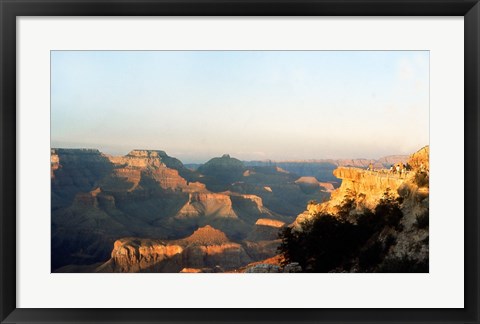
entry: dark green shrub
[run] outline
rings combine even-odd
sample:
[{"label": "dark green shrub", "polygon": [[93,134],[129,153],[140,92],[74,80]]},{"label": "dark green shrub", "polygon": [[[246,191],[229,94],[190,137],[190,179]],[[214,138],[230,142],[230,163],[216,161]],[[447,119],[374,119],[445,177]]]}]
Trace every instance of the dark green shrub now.
[{"label": "dark green shrub", "polygon": [[414,260],[405,255],[401,257],[389,258],[385,259],[379,267],[377,272],[394,273],[422,273],[429,272],[429,263],[428,259],[423,261]]},{"label": "dark green shrub", "polygon": [[376,216],[384,219],[386,225],[394,227],[400,229],[399,224],[403,216],[403,214],[400,208],[400,205],[402,201],[401,197],[396,198],[392,195],[388,189],[380,200],[378,205],[376,206],[375,211]]},{"label": "dark green shrub", "polygon": [[361,250],[359,256],[359,265],[361,270],[366,271],[370,271],[381,261],[382,257],[383,250],[383,245],[379,241],[375,241],[374,243],[369,246],[365,249]]},{"label": "dark green shrub", "polygon": [[[387,190],[374,211],[365,210],[362,214],[355,216],[349,216],[350,212],[355,205],[354,194],[346,195],[341,205],[337,206],[339,212],[337,216],[326,214],[319,214],[312,219],[302,224],[303,231],[296,231],[289,228],[284,229],[280,235],[282,242],[278,250],[285,256],[285,263],[298,262],[304,271],[311,272],[325,272],[341,270],[349,270],[357,258],[360,269],[364,271],[376,271],[390,246],[395,244],[397,239],[392,235],[387,236],[384,243],[378,240],[379,234],[387,227],[394,227],[398,231],[402,230],[401,220],[403,215],[400,209],[401,199],[396,198]],[[404,266],[388,261],[384,267],[386,270],[400,268],[412,269],[410,265]]]},{"label": "dark green shrub", "polygon": [[318,215],[314,220],[302,224],[303,232],[295,231],[289,228],[285,229],[280,235],[282,242],[279,248],[279,252],[283,253],[285,258],[285,263],[298,262],[307,272],[327,272],[342,266],[345,262],[349,260],[361,244],[362,239],[357,230],[357,226],[351,223],[343,221],[337,217],[327,214]]},{"label": "dark green shrub", "polygon": [[385,240],[385,250],[387,251],[391,246],[396,244],[397,240],[396,239],[393,235],[388,235]]},{"label": "dark green shrub", "polygon": [[283,253],[284,257],[283,265],[293,262],[298,262],[302,267],[304,269],[306,262],[307,253],[305,243],[305,232],[301,232],[295,231],[290,227],[286,227],[280,231],[279,237],[282,241],[278,249],[279,253]]},{"label": "dark green shrub", "polygon": [[429,177],[428,173],[419,171],[418,170],[415,174],[414,183],[419,187],[429,187]]},{"label": "dark green shrub", "polygon": [[424,229],[428,227],[429,225],[429,212],[428,210],[423,213],[419,215],[416,216],[416,224],[415,222],[416,227],[420,229]]},{"label": "dark green shrub", "polygon": [[365,233],[365,235],[371,236],[374,232],[379,231],[384,225],[385,227],[385,220],[377,214],[372,212],[373,211],[366,210],[361,214],[357,216],[357,220],[356,221],[358,225],[360,230]]}]

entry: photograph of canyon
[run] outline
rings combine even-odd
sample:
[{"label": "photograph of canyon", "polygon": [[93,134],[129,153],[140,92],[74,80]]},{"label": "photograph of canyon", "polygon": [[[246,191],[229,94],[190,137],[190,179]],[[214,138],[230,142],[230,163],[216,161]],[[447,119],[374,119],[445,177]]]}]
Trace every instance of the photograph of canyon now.
[{"label": "photograph of canyon", "polygon": [[51,273],[183,273],[283,273],[429,273],[429,51],[237,51],[51,51],[51,138],[50,161],[51,193]]}]

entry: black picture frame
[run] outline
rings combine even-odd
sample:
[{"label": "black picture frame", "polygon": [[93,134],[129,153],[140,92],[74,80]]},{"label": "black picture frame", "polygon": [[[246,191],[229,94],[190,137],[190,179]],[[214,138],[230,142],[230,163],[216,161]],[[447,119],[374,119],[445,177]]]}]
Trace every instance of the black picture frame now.
[{"label": "black picture frame", "polygon": [[[477,0],[308,0],[144,0],[101,0],[97,1],[71,0],[0,0],[1,28],[1,76],[0,99],[1,157],[0,161],[1,177],[0,205],[1,209],[1,240],[0,319],[2,323],[191,323],[199,322],[240,323],[284,322],[291,323],[371,323],[375,322],[418,323],[479,323],[479,258],[478,185],[479,141],[480,41],[480,5]],[[465,256],[465,307],[461,309],[25,309],[16,307],[16,128],[16,18],[20,16],[205,16],[217,16],[464,16],[465,102],[464,110],[465,120]]]}]

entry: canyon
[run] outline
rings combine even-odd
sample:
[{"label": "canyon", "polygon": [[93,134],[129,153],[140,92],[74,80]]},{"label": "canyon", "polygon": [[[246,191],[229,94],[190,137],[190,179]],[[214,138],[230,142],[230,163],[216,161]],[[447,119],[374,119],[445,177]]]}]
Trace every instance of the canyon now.
[{"label": "canyon", "polygon": [[[93,149],[59,149],[51,149],[52,271],[61,272],[268,272],[264,269],[274,269],[286,272],[297,272],[297,266],[264,266],[262,261],[271,259],[278,263],[279,232],[288,227],[296,227],[322,210],[334,211],[346,194],[357,193],[359,206],[373,207],[386,188],[416,197],[420,189],[405,185],[411,180],[390,177],[382,173],[364,170],[371,164],[380,169],[388,168],[391,164],[409,160],[404,156],[393,156],[375,160],[322,160],[279,162],[244,162],[225,154],[198,166],[184,165],[181,161],[158,150],[134,150],[123,156],[112,156]],[[423,159],[425,154],[420,152],[411,161],[417,167],[428,165]]]},{"label": "canyon", "polygon": [[[111,156],[94,149],[51,149],[52,271],[71,271],[72,267],[93,265],[108,259],[115,243],[121,238],[176,240],[185,238],[199,228],[210,226],[220,231],[236,244],[242,243],[249,256],[242,259],[246,263],[276,254],[278,225],[268,226],[268,222],[290,223],[295,218],[295,211],[300,210],[310,199],[322,199],[329,194],[319,190],[305,194],[295,182],[298,176],[270,167],[253,167],[246,169],[241,162],[228,156],[213,159],[205,164],[205,174],[187,169],[181,162],[162,151],[146,150],[134,150],[124,156]],[[259,230],[260,227],[273,227],[273,231]],[[266,219],[263,224],[256,224],[261,219]],[[262,243],[262,235],[268,238]]]}]

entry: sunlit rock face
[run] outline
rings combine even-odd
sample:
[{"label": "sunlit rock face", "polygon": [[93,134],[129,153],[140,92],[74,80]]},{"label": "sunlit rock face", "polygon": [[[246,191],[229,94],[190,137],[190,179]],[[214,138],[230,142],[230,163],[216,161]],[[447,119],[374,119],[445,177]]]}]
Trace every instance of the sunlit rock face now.
[{"label": "sunlit rock face", "polygon": [[51,152],[51,178],[54,178],[55,174],[55,172],[60,166],[59,161],[59,157],[55,149],[52,149]]},{"label": "sunlit rock face", "polygon": [[326,213],[335,214],[338,212],[338,208],[346,198],[354,198],[360,210],[364,208],[373,209],[378,203],[386,191],[396,197],[400,195],[405,196],[409,194],[417,197],[424,196],[428,196],[428,188],[418,188],[414,183],[416,173],[421,170],[428,170],[429,162],[429,147],[427,146],[414,153],[407,160],[400,156],[392,156],[390,159],[384,158],[385,162],[388,163],[399,160],[404,162],[410,166],[411,170],[402,175],[389,173],[387,169],[383,169],[378,171],[371,171],[363,169],[351,167],[339,167],[333,171],[333,175],[342,181],[340,187],[332,191],[330,200],[323,203],[314,203],[308,204],[306,210],[302,213],[298,215],[294,225],[298,227],[298,224],[308,219],[321,212]]},{"label": "sunlit rock face", "polygon": [[334,175],[338,178],[342,180],[341,186],[335,190],[331,192],[331,197],[329,201],[320,204],[316,203],[309,204],[304,212],[298,216],[295,222],[297,224],[306,220],[321,212],[334,214],[338,212],[337,207],[341,205],[345,198],[353,195],[364,208],[373,208],[382,197],[387,189],[398,196],[397,189],[405,182],[406,178],[401,178],[395,175],[391,175],[378,172],[373,172],[362,169],[346,167],[340,167],[334,170]]},{"label": "sunlit rock face", "polygon": [[[330,197],[330,192],[335,202],[334,181],[321,182],[312,175],[298,175],[285,168],[298,167],[299,171],[309,164],[289,163],[283,165],[245,166],[243,162],[226,155],[213,159],[194,170],[187,169],[179,160],[169,156],[164,151],[152,150],[134,150],[124,156],[111,156],[92,149],[51,149],[52,214],[52,270],[83,267],[84,271],[90,271],[96,263],[103,263],[102,271],[165,271],[176,272],[185,269],[198,269],[203,272],[222,272],[247,262],[268,258],[275,255],[279,244],[278,233],[298,215],[309,201],[324,201]],[[184,238],[197,229],[206,226],[214,227],[225,234],[228,240],[220,243],[194,244]],[[336,191],[369,189],[357,181],[358,176],[345,168],[336,175],[342,178],[342,187]],[[331,162],[316,165],[323,174],[331,173]],[[115,249],[122,251],[112,258],[112,248],[117,240],[123,243]],[[341,163],[355,163],[364,166],[364,161],[352,160]],[[307,209],[312,210],[316,205],[312,203]],[[117,267],[112,269],[112,263],[116,260]],[[378,186],[373,181],[369,186]]]},{"label": "sunlit rock face", "polygon": [[[83,149],[53,149],[51,153],[52,209],[52,269],[68,264],[88,264],[106,259],[115,240],[130,235],[138,235],[142,237],[168,237],[168,232],[163,223],[168,221],[185,202],[188,194],[182,192],[182,188],[188,187],[186,180],[180,176],[178,170],[169,168],[167,164],[172,165],[181,169],[181,163],[160,151],[133,151],[122,157],[114,157],[103,154],[97,150]],[[176,235],[186,234],[188,228],[184,232]]]},{"label": "sunlit rock face", "polygon": [[178,245],[170,245],[158,240],[144,239],[126,238],[115,241],[113,250],[111,254],[111,258],[108,262],[97,269],[98,272],[141,272],[150,271],[154,272],[159,270],[162,263],[169,263],[169,267],[181,267],[181,255],[183,248]]},{"label": "sunlit rock face", "polygon": [[413,169],[418,170],[422,169],[427,170],[429,170],[429,146],[426,146],[421,149],[410,156],[408,163]]},{"label": "sunlit rock face", "polygon": [[276,228],[280,228],[286,225],[285,224],[285,223],[281,221],[276,220],[272,219],[262,218],[260,220],[259,218],[255,224],[255,225],[260,226],[264,226]]},{"label": "sunlit rock face", "polygon": [[410,156],[408,163],[413,169],[410,176],[398,189],[398,194],[403,198],[402,211],[404,215],[402,222],[404,229],[396,237],[397,242],[388,253],[392,256],[399,257],[407,256],[414,259],[421,260],[428,260],[429,256],[429,228],[427,224],[424,228],[417,223],[420,216],[429,214],[429,184],[428,180],[429,170],[429,146],[426,146],[421,149]]},{"label": "sunlit rock face", "polygon": [[382,196],[388,188],[395,193],[400,185],[405,181],[405,178],[390,175],[377,172],[373,172],[351,168],[340,167],[334,171],[334,174],[337,178],[342,179],[342,183],[340,187],[337,191],[332,192],[332,201],[339,204],[347,192],[348,191],[365,195],[364,202],[365,206],[372,208]]},{"label": "sunlit rock face", "polygon": [[133,150],[125,156],[108,156],[109,160],[116,166],[115,173],[115,177],[123,178],[128,182],[133,184],[129,190],[135,189],[138,186],[141,179],[142,173],[146,174],[156,181],[162,189],[170,189],[187,188],[187,181],[181,177],[178,170],[167,167],[163,160],[169,157],[162,151]]},{"label": "sunlit rock face", "polygon": [[232,207],[232,202],[229,195],[214,193],[189,193],[188,201],[179,211],[175,217],[179,219],[192,218],[200,217],[204,215],[216,215],[224,217],[238,218],[238,217]]},{"label": "sunlit rock face", "polygon": [[253,259],[247,252],[242,244],[231,242],[224,233],[208,225],[198,229],[190,236],[175,243],[185,245],[185,267],[196,268],[212,268],[219,267],[225,270],[235,269],[251,262]]},{"label": "sunlit rock face", "polygon": [[123,156],[109,156],[110,161],[115,164],[119,165],[123,164],[130,167],[138,168],[142,168],[144,169],[148,167],[155,168],[162,166],[161,156],[166,156],[166,153],[162,151],[136,150],[134,150]]},{"label": "sunlit rock face", "polygon": [[189,273],[210,272],[230,272],[243,267],[255,261],[270,258],[276,255],[280,240],[236,243],[232,241],[221,231],[208,225],[195,230],[189,237],[177,240],[162,240],[145,238],[127,237],[116,240],[113,244],[113,249],[110,254],[110,259],[104,263],[87,266],[78,266],[70,265],[60,268],[55,272],[185,272]]},{"label": "sunlit rock face", "polygon": [[199,269],[210,269],[215,272],[238,268],[252,261],[241,244],[231,242],[224,233],[208,225],[198,229],[190,237],[174,241],[165,241],[148,239],[126,238],[117,240],[114,245],[110,260],[96,268],[96,272],[206,272]]},{"label": "sunlit rock face", "polygon": [[[273,212],[264,206],[262,198],[257,195],[246,192],[241,193],[229,190],[221,192],[211,192],[203,182],[204,176],[195,171],[187,170],[180,161],[169,156],[164,151],[134,150],[124,156],[116,157],[103,154],[97,150],[81,149],[51,149],[52,208],[52,270],[68,265],[87,265],[106,260],[109,256],[114,242],[120,238],[132,236],[146,238],[171,240],[183,237],[196,228],[211,225],[223,231],[239,245],[252,231],[258,218],[285,219],[289,218]],[[209,168],[212,172],[212,164],[221,164],[239,166],[235,159],[225,156],[211,163]],[[231,245],[228,251],[240,251],[237,258],[243,259],[241,251],[236,245]],[[265,245],[261,248],[261,256],[272,250]],[[194,255],[201,255],[202,248],[188,252]],[[139,265],[137,269],[146,269]]]},{"label": "sunlit rock face", "polygon": [[[351,203],[343,216],[352,224],[357,224],[358,217],[376,209],[380,201],[386,202],[390,205],[393,200],[398,205],[401,215],[396,225],[385,223],[378,230],[375,237],[370,239],[362,249],[371,248],[372,241],[387,248],[381,258],[388,264],[387,260],[409,260],[418,264],[428,264],[429,254],[429,227],[428,223],[429,211],[429,147],[426,146],[411,155],[405,164],[409,166],[409,170],[401,175],[390,173],[386,171],[372,171],[356,168],[339,167],[334,172],[335,176],[342,180],[341,186],[333,192],[329,201],[322,203],[310,202],[304,212],[300,214],[292,225],[293,229],[297,231],[303,231],[302,224],[306,221],[328,214],[339,217],[342,206],[347,200]],[[376,215],[386,215],[383,211]],[[349,260],[354,264],[359,260]],[[351,267],[351,271],[356,272],[355,267]],[[392,197],[385,200],[381,200],[386,197]]]}]

